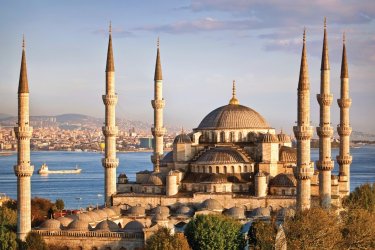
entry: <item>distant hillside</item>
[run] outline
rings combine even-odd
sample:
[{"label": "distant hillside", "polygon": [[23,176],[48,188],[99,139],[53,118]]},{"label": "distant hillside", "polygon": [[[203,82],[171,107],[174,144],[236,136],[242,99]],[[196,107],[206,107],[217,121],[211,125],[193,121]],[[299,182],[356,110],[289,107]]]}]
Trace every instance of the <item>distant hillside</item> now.
[{"label": "distant hillside", "polygon": [[358,131],[353,131],[351,135],[351,140],[358,141],[375,141],[375,134],[371,134]]},{"label": "distant hillside", "polygon": [[93,122],[101,122],[103,119],[93,117],[85,115],[79,114],[64,114],[56,116],[56,122],[61,123],[76,123]]},{"label": "distant hillside", "polygon": [[0,120],[5,119],[12,117],[12,115],[1,113],[0,114]]}]

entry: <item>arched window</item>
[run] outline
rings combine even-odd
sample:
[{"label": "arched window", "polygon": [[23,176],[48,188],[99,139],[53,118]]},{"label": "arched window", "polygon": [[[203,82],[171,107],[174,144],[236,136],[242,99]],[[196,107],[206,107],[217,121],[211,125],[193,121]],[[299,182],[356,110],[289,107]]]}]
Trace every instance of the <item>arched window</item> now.
[{"label": "arched window", "polygon": [[209,166],[209,173],[212,173],[212,166]]},{"label": "arched window", "polygon": [[224,174],[227,174],[227,166],[224,166]]},{"label": "arched window", "polygon": [[235,140],[235,136],[234,132],[230,132],[230,136],[229,140],[230,142],[234,142]]},{"label": "arched window", "polygon": [[232,173],[235,173],[235,167],[233,166],[231,166]]},{"label": "arched window", "polygon": [[242,132],[239,132],[238,135],[238,141],[241,142],[242,140]]},{"label": "arched window", "polygon": [[247,165],[245,165],[244,168],[244,172],[247,173],[248,172]]},{"label": "arched window", "polygon": [[215,194],[217,191],[216,186],[213,187],[214,189]]},{"label": "arched window", "polygon": [[286,193],[284,189],[282,191],[282,195],[285,195]]},{"label": "arched window", "polygon": [[217,173],[221,172],[219,170],[219,166],[216,166],[216,173]]},{"label": "arched window", "polygon": [[239,185],[239,189],[241,193],[243,190],[243,186],[241,185]]},{"label": "arched window", "polygon": [[223,188],[223,192],[226,192],[226,186],[224,184]]},{"label": "arched window", "polygon": [[213,142],[217,142],[217,136],[216,132],[212,132],[212,140]]},{"label": "arched window", "polygon": [[225,142],[225,133],[223,130],[220,134],[220,142]]}]

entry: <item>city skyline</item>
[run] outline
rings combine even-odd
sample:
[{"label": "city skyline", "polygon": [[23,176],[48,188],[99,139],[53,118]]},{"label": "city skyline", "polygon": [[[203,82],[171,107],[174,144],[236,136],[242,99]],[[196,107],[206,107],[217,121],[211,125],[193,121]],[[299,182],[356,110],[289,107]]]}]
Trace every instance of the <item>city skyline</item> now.
[{"label": "city skyline", "polygon": [[374,106],[375,87],[371,84],[375,74],[371,69],[375,61],[375,43],[374,24],[375,6],[369,1],[346,3],[339,1],[313,3],[290,1],[282,3],[247,1],[199,1],[163,1],[156,3],[149,1],[141,3],[135,1],[102,3],[98,1],[52,3],[44,1],[29,3],[19,2],[3,3],[0,18],[0,31],[4,38],[0,43],[0,107],[0,113],[16,114],[17,105],[15,99],[19,74],[22,34],[26,35],[26,50],[30,90],[31,115],[54,115],[64,113],[80,113],[103,118],[104,110],[101,99],[104,89],[108,26],[111,19],[113,27],[113,41],[118,99],[118,117],[152,123],[153,78],[157,37],[160,37],[161,62],[163,67],[165,108],[165,124],[172,126],[197,127],[205,115],[215,107],[228,104],[231,94],[232,79],[237,81],[237,96],[240,103],[256,110],[277,130],[282,128],[290,133],[296,119],[296,91],[299,69],[303,27],[307,27],[307,46],[311,88],[312,126],[319,126],[319,107],[315,95],[319,93],[320,64],[323,36],[323,17],[327,16],[328,36],[331,65],[331,82],[334,99],[332,107],[332,127],[339,123],[339,110],[336,101],[339,97],[342,33],[346,31],[350,84],[350,89],[353,100],[351,116],[353,130],[375,133],[374,118],[368,115],[369,107]]}]

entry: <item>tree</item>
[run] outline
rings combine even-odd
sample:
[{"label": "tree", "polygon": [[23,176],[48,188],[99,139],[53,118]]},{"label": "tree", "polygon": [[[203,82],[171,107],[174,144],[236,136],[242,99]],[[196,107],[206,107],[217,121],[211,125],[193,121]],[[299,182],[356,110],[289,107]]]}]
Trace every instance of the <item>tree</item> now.
[{"label": "tree", "polygon": [[149,238],[146,243],[146,249],[149,250],[189,250],[190,248],[186,238],[183,234],[179,233],[172,235],[170,229],[164,227],[159,229],[158,230],[158,231]]},{"label": "tree", "polygon": [[244,238],[240,231],[242,226],[240,223],[228,217],[221,215],[198,215],[190,221],[186,227],[185,234],[188,240],[190,246],[195,250],[207,250],[211,249],[220,250],[241,249],[244,244]]},{"label": "tree", "polygon": [[312,208],[309,210],[305,210],[301,212],[297,212],[294,217],[286,218],[284,225],[284,230],[286,235],[288,248],[293,249],[334,249],[341,241],[341,234],[339,220],[338,216],[331,211],[320,208]]},{"label": "tree", "polygon": [[343,216],[344,218],[344,225],[342,231],[343,236],[343,240],[342,249],[375,249],[375,212],[370,212],[366,210],[362,209],[353,209],[349,210],[347,214]]},{"label": "tree", "polygon": [[31,207],[32,223],[32,227],[36,227],[38,226],[48,218],[48,212],[50,208],[54,206],[54,205],[50,200],[38,197],[36,197],[31,200]]},{"label": "tree", "polygon": [[64,209],[65,205],[63,200],[61,199],[56,199],[55,204],[56,208],[60,211]]},{"label": "tree", "polygon": [[27,250],[47,250],[47,246],[42,236],[34,232],[30,232],[26,237],[25,243],[26,241]]},{"label": "tree", "polygon": [[348,208],[351,209],[365,209],[371,212],[375,212],[375,183],[371,184],[367,183],[357,187],[356,187],[354,191],[350,193],[350,195],[343,201],[343,205]]},{"label": "tree", "polygon": [[272,222],[258,221],[254,221],[251,226],[248,233],[249,239],[249,245],[253,246],[256,249],[274,249],[277,231],[274,223]]},{"label": "tree", "polygon": [[15,250],[17,246],[16,241],[16,234],[8,229],[5,224],[5,220],[3,216],[1,214],[0,217],[0,250]]}]

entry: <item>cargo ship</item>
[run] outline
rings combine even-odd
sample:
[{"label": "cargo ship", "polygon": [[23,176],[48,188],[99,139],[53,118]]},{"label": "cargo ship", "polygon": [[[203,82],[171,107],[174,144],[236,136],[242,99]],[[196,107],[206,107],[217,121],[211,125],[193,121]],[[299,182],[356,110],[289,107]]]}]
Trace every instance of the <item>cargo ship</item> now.
[{"label": "cargo ship", "polygon": [[77,174],[81,173],[82,169],[78,168],[78,166],[77,165],[75,169],[67,170],[49,170],[48,166],[44,163],[40,168],[38,171],[38,174],[42,175],[53,174]]}]

